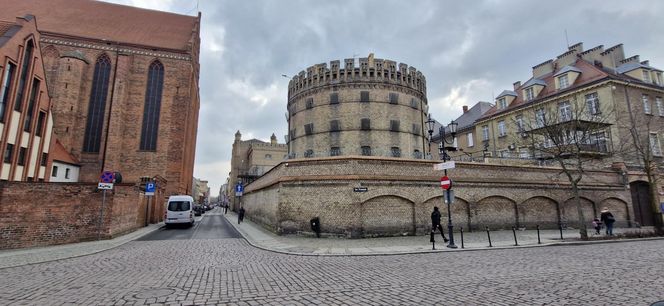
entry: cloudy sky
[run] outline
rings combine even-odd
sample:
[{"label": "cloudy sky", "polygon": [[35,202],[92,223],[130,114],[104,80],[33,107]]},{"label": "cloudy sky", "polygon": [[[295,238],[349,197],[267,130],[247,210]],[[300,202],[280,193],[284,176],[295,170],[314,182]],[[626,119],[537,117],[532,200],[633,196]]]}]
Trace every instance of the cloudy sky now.
[{"label": "cloudy sky", "polygon": [[282,144],[288,127],[285,118],[288,80],[281,75],[291,76],[314,64],[355,57],[364,57],[373,52],[377,58],[390,59],[416,67],[427,77],[428,97],[431,112],[438,121],[447,122],[460,115],[462,105],[472,105],[478,101],[490,101],[504,89],[511,89],[514,81],[525,82],[531,75],[531,67],[565,52],[568,45],[583,41],[585,50],[601,44],[606,48],[622,42],[627,56],[638,55],[660,69],[664,68],[664,1],[508,1],[488,0],[482,1],[312,0],[200,0],[197,5],[196,0],[104,0],[113,2],[189,15],[202,11],[201,84],[201,106],[194,176],[210,181],[212,195],[217,195],[230,170],[231,149],[235,131],[241,130],[243,140],[255,138],[267,141],[273,132]]}]

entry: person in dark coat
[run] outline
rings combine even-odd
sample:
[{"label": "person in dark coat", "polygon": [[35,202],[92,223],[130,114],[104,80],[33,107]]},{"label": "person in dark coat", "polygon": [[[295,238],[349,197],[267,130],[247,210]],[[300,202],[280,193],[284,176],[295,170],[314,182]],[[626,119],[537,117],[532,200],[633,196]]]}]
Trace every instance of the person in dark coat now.
[{"label": "person in dark coat", "polygon": [[442,236],[445,242],[446,242],[450,241],[445,237],[444,233],[443,228],[441,225],[441,214],[438,207],[434,207],[434,209],[431,215],[432,227],[431,231],[432,233],[431,237],[433,238],[433,234],[434,234],[436,230],[440,230]]},{"label": "person in dark coat", "polygon": [[612,214],[608,209],[607,207],[604,207],[601,212],[601,214],[600,218],[603,223],[606,227],[606,235],[611,236],[613,236],[613,225],[615,221],[615,217]]},{"label": "person in dark coat", "polygon": [[241,206],[238,212],[238,224],[239,224],[243,221],[245,213],[245,209],[242,207]]}]

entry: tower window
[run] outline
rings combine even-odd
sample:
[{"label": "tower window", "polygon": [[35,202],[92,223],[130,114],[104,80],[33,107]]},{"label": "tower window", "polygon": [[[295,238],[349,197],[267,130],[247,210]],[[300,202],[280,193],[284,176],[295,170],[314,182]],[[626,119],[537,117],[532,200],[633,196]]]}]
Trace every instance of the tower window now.
[{"label": "tower window", "polygon": [[399,97],[397,93],[389,93],[389,103],[392,104],[398,104]]},{"label": "tower window", "polygon": [[338,104],[339,102],[339,98],[338,93],[331,93],[330,96],[330,104]]},{"label": "tower window", "polygon": [[360,94],[360,102],[369,102],[369,91],[361,91]]},{"label": "tower window", "polygon": [[370,119],[368,118],[362,118],[361,121],[361,130],[370,130],[371,128]]}]

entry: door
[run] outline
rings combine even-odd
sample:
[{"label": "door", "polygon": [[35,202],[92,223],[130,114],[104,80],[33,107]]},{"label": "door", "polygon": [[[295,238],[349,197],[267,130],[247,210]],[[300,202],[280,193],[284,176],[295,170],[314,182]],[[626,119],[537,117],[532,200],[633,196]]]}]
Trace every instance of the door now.
[{"label": "door", "polygon": [[630,183],[630,188],[634,213],[634,217],[636,222],[643,226],[653,226],[653,216],[652,209],[650,206],[650,192],[649,183],[642,181],[638,181]]}]

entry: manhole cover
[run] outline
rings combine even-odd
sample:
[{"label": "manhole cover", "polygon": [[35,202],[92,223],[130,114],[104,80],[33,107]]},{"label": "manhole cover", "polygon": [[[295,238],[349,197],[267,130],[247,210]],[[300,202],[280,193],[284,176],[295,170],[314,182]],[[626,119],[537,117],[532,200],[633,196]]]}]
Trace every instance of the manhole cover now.
[{"label": "manhole cover", "polygon": [[170,295],[176,292],[175,291],[174,289],[164,288],[157,288],[155,289],[149,289],[139,293],[135,294],[134,297],[138,299],[144,299],[161,297]]}]

